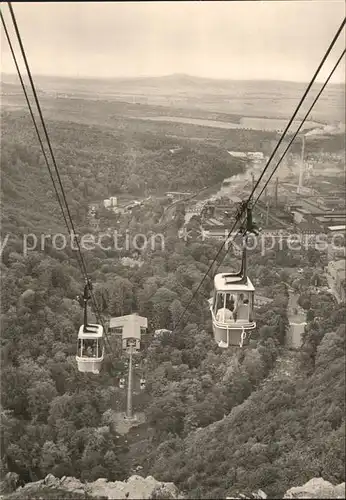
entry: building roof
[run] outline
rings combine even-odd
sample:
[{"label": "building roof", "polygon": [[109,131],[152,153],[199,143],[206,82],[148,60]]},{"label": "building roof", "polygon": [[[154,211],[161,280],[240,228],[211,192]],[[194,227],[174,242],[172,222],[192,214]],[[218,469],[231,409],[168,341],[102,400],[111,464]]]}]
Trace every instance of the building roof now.
[{"label": "building roof", "polygon": [[217,220],[218,219],[211,218],[204,222],[208,225],[215,226],[219,228],[222,227],[224,227],[224,223]]},{"label": "building roof", "polygon": [[346,225],[338,225],[334,226],[330,226],[329,225],[328,230],[333,231],[342,231],[346,230]]},{"label": "building roof", "polygon": [[247,156],[248,155],[244,152],[228,151],[227,151],[230,155],[235,157],[242,158],[246,158]]},{"label": "building roof", "polygon": [[132,322],[133,323],[137,323],[142,327],[147,327],[147,318],[139,316],[137,313],[133,313],[133,314],[110,318],[110,323],[109,323],[111,328],[124,325],[126,323]]},{"label": "building roof", "polygon": [[191,195],[191,193],[189,192],[167,192],[164,194],[169,195]]},{"label": "building roof", "polygon": [[[221,237],[226,239],[227,235],[228,237],[229,230],[227,229],[221,229],[215,228],[207,229],[207,230],[203,228],[202,231],[202,235],[203,233],[204,237]],[[230,236],[234,236],[233,234]]]},{"label": "building roof", "polygon": [[310,211],[303,208],[300,208],[299,206],[294,210],[297,212],[305,214],[309,214],[311,213]]},{"label": "building roof", "polygon": [[264,157],[263,152],[249,152],[246,154],[260,157],[263,157],[263,155]]},{"label": "building roof", "polygon": [[319,204],[306,199],[300,199],[299,202],[299,209],[300,211],[305,210],[309,213],[319,214],[321,215],[325,214],[326,210],[328,213],[328,209],[327,207],[323,207]]},{"label": "building roof", "polygon": [[308,233],[311,232],[318,232],[322,231],[322,227],[317,223],[314,221],[306,222],[304,221],[297,224],[296,225],[296,226],[299,231]]},{"label": "building roof", "polygon": [[132,314],[130,315],[126,315],[121,317],[111,318],[109,324],[110,328],[123,328],[122,333],[122,338],[139,338],[140,340],[141,334],[141,328],[147,328],[147,318],[140,316],[136,314]]}]

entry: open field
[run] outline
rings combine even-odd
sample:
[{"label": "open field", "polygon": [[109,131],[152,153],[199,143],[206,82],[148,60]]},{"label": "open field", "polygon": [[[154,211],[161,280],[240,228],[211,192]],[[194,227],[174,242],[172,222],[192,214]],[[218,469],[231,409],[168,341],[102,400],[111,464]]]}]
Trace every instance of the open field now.
[{"label": "open field", "polygon": [[[191,77],[187,75],[173,75],[165,77],[118,79],[79,79],[35,76],[36,85],[40,92],[40,98],[44,100],[46,106],[49,101],[52,108],[66,108],[72,99],[79,103],[78,113],[83,112],[85,107],[93,104],[102,105],[106,108],[110,106],[114,113],[124,116],[144,117],[171,116],[240,124],[247,128],[258,128],[262,124],[254,118],[286,120],[290,117],[306,87],[306,84],[287,82],[263,81],[230,81]],[[322,123],[330,123],[336,121],[344,121],[344,106],[345,98],[343,85],[330,85],[323,93],[311,116],[311,121]],[[25,104],[17,78],[12,75],[2,75],[1,96],[2,106],[21,107]],[[315,85],[313,96],[319,89],[321,85]],[[306,106],[301,116],[306,112]]]}]

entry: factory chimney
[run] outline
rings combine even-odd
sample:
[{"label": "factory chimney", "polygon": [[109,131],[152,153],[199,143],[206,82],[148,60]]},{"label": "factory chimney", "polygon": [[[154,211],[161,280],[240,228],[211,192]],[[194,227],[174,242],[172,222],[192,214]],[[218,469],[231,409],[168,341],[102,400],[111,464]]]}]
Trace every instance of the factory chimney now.
[{"label": "factory chimney", "polygon": [[305,143],[305,137],[303,134],[302,139],[302,143],[301,158],[300,162],[299,179],[297,190],[297,194],[301,194],[303,185],[304,169],[304,163]]},{"label": "factory chimney", "polygon": [[255,186],[255,181],[254,174],[252,171],[251,175],[252,179],[252,190],[253,190]]}]

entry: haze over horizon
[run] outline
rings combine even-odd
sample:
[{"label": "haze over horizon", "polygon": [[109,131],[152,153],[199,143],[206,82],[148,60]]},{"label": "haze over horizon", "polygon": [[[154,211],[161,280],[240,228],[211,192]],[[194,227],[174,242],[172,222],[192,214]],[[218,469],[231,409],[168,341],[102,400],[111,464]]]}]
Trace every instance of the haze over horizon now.
[{"label": "haze over horizon", "polygon": [[[217,80],[283,81],[304,83],[310,80],[345,15],[345,3],[339,0],[313,1],[290,1],[275,2],[270,1],[250,2],[137,2],[43,3],[27,2],[14,4],[14,9],[32,72],[36,76],[83,78],[118,78],[165,77],[173,75],[207,78]],[[3,30],[1,36],[1,63],[3,74],[15,74],[15,69]],[[341,35],[317,81],[323,82],[342,51],[344,37]],[[341,84],[345,82],[345,63],[343,60],[330,83]],[[8,10],[4,9],[4,14],[13,42],[15,38]],[[16,52],[19,46],[15,43]]]},{"label": "haze over horizon", "polygon": [[[196,80],[208,80],[222,83],[223,82],[264,82],[273,83],[278,82],[282,83],[303,84],[307,84],[309,81],[303,81],[283,80],[259,78],[255,79],[242,79],[220,78],[210,76],[206,77],[185,73],[170,73],[172,74],[152,75],[130,76],[125,75],[119,76],[91,76],[46,74],[37,74],[32,76],[41,79],[55,79],[97,81],[129,81],[158,79],[189,78]],[[18,79],[18,85],[20,84],[16,72],[7,72],[9,73],[0,72],[0,82],[7,77]],[[328,85],[339,86],[343,86],[345,82],[329,82]],[[322,85],[324,82],[316,82],[315,85]]]}]

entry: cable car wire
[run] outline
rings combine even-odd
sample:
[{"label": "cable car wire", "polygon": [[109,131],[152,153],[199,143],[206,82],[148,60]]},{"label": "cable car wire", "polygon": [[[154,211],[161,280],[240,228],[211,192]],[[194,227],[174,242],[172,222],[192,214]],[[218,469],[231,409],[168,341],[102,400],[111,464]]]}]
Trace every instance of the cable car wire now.
[{"label": "cable car wire", "polygon": [[285,150],[277,163],[273,171],[267,181],[265,185],[256,199],[252,205],[255,206],[267,186],[281,163],[301,129],[304,123],[307,119],[311,112],[330,80],[345,54],[346,50],[345,48],[334,66],[326,80],[321,88],[303,119],[297,130],[293,136]]},{"label": "cable car wire", "polygon": [[81,269],[82,274],[88,284],[92,301],[96,315],[102,326],[104,331],[105,337],[111,351],[113,350],[109,341],[104,323],[91,287],[84,258],[80,246],[62,183],[58,168],[53,151],[39,102],[36,90],[28,63],[25,51],[14,12],[12,7],[11,2],[7,2],[23,58],[29,78],[31,87],[39,114],[47,142],[50,153],[59,183],[63,199],[70,223],[71,229],[70,229],[55,183],[50,167],[49,163],[36,122],[21,73],[18,64],[2,12],[1,17],[5,30],[6,35],[15,64],[16,68],[26,99],[43,154],[45,160],[50,174],[67,229],[70,234],[72,229],[73,235],[77,245],[77,261]]},{"label": "cable car wire", "polygon": [[[261,175],[257,181],[242,209],[236,218],[235,222],[227,237],[221,246],[201,281],[180,317],[173,331],[176,331],[191,304],[196,297],[206,278],[213,267],[227,242],[234,231],[238,223],[241,219],[250,203],[253,196],[257,188],[265,174],[274,156],[282,142],[287,132],[311,88],[315,81],[317,76],[329,55],[346,23],[346,17],[341,24],[328,48],[319,65],[299,102],[297,107],[281,136],[277,145],[271,155]],[[218,270],[222,262],[222,260],[218,265],[215,272]],[[268,180],[265,185],[264,190],[268,182]],[[304,117],[303,124],[306,118]],[[256,201],[258,201],[258,197]]]},{"label": "cable car wire", "polygon": [[[48,169],[49,173],[54,189],[57,200],[59,204],[64,221],[69,234],[71,230],[65,214],[65,212],[55,181],[49,162],[41,137],[36,120],[24,82],[21,73],[10,36],[7,27],[5,20],[2,13],[0,8],[0,15],[2,23],[10,50],[17,72],[30,114],[36,133],[41,149],[44,159]],[[81,271],[84,276],[84,270],[82,265],[79,259],[79,255],[77,252],[77,260],[81,270]]]},{"label": "cable car wire", "polygon": [[298,113],[307,96],[313,85],[320,71],[329,55],[341,33],[344,27],[346,22],[346,18],[345,17],[336,33],[326,52],[316,70],[312,78],[299,102],[297,107],[289,121],[279,140],[270,157],[262,173],[252,191],[250,194],[246,204],[246,207],[249,203],[254,193],[265,174],[267,169],[275,155],[290,127],[294,119]]},{"label": "cable car wire", "polygon": [[[266,165],[263,171],[251,193],[248,199],[246,206],[248,205],[254,193],[264,176],[266,171],[274,157],[284,138],[306,97],[315,81],[317,76],[329,55],[346,23],[346,17],[341,24],[321,61],[303,95],[300,100],[296,109],[288,123],[271,155],[268,160]],[[330,75],[321,91],[319,92],[308,113],[308,115],[329,81],[340,61],[338,60],[335,68]],[[180,201],[183,202],[188,201],[198,196],[202,192],[207,189],[207,187],[203,188],[195,194]],[[275,169],[277,169],[288,149],[287,148]],[[300,130],[307,117],[305,116],[298,130]],[[257,198],[255,202],[256,203],[266,187],[266,185]],[[344,54],[344,52],[339,59],[341,60]],[[174,202],[171,206],[172,206],[179,202]]]},{"label": "cable car wire", "polygon": [[78,249],[81,257],[81,261],[84,271],[85,276],[89,276],[88,275],[83,256],[82,255],[78,238],[76,238],[76,233],[64,190],[61,179],[58,167],[56,162],[55,157],[44,119],[34,83],[29,65],[27,59],[21,36],[18,27],[16,19],[15,14],[12,7],[11,2],[8,2],[8,6],[19,44],[26,69],[29,79],[35,101],[42,125],[44,133],[53,163],[61,191],[71,228],[74,234]]},{"label": "cable car wire", "polygon": [[69,232],[70,232],[64,209],[59,195],[51,169],[38,128],[34,114],[31,105],[20,70],[18,64],[16,56],[14,50],[4,18],[1,9],[0,14],[1,19],[4,29],[7,41],[9,45],[12,56],[18,75],[25,97],[29,110],[35,129],[40,146],[52,181],[55,192],[64,220]]},{"label": "cable car wire", "polygon": [[[13,8],[10,1],[8,4],[10,13],[20,47],[22,55],[32,90],[35,101],[42,125],[57,177],[68,216],[73,234],[73,238],[77,245],[77,251],[81,260],[77,259],[84,277],[88,284],[90,291],[90,295],[96,315],[104,330],[105,338],[107,338],[105,326],[90,284],[90,282],[84,257],[81,251],[80,245],[75,228],[67,200],[57,164],[43,115],[37,94],[36,89],[26,55],[22,40]],[[71,235],[71,232],[67,223],[67,228]],[[21,82],[23,87],[23,81],[21,77]],[[65,223],[67,221],[64,214]],[[17,64],[17,71],[19,69]],[[108,341],[110,349],[111,347]]]},{"label": "cable car wire", "polygon": [[[241,211],[236,218],[235,223],[204,276],[178,321],[174,331],[178,327],[187,310],[194,299],[224,247],[226,242],[232,234],[238,223],[241,219],[251,200],[255,191],[265,174],[274,156],[282,142],[287,132],[311,88],[320,70],[328,56],[340,34],[345,24],[346,20],[345,18],[341,25],[322,60],[319,65],[311,81],[305,91],[296,109],[288,123],[268,161],[263,171]],[[10,2],[8,2],[11,15],[27,71],[42,124],[57,176],[74,236],[76,240],[86,280],[89,280],[85,263],[75,231],[73,222],[66,198],[58,169],[41,110],[36,91],[27,60],[13,9]],[[256,199],[256,203],[274,173],[277,169],[288,149],[288,147],[266,183],[264,188]],[[299,128],[294,137],[296,136],[307,117],[310,112],[310,109],[308,113],[304,118]],[[317,102],[318,98],[324,89],[322,89],[313,105]],[[187,199],[190,199],[200,194],[198,193]],[[97,306],[95,299],[94,301],[94,307]],[[328,80],[323,87],[327,84],[331,76],[331,74]],[[204,187],[200,192],[206,189]],[[221,261],[217,268],[221,265]]]}]

